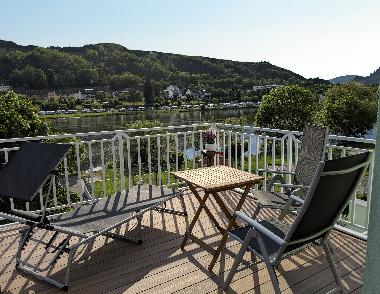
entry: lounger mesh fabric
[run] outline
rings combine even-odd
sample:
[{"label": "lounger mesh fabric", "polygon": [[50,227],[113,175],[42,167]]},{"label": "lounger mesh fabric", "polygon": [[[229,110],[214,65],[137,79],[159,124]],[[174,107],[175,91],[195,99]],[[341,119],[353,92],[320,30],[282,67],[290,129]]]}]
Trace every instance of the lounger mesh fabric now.
[{"label": "lounger mesh fabric", "polygon": [[127,218],[133,217],[135,212],[151,207],[153,207],[164,198],[172,195],[176,195],[177,191],[174,189],[155,186],[143,185],[138,185],[140,186],[133,187],[129,190],[118,193],[113,196],[100,199],[95,203],[93,204],[81,206],[71,211],[52,219],[52,224],[56,226],[65,227],[84,233],[100,231],[109,227]]}]

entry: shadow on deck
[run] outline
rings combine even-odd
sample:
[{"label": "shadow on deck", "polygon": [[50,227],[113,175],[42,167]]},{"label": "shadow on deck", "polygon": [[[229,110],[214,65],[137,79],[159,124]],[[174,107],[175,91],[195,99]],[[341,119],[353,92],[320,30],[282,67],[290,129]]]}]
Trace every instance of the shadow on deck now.
[{"label": "shadow on deck", "polygon": [[[183,251],[179,248],[187,226],[198,206],[197,200],[188,193],[184,198],[189,214],[188,218],[153,211],[144,215],[142,236],[144,241],[143,245],[135,245],[102,236],[87,247],[81,247],[76,256],[72,271],[69,293],[174,293],[224,293],[222,285],[233,263],[233,257],[241,246],[235,241],[230,240],[214,268],[214,273],[206,271],[212,257],[193,243],[188,243]],[[277,271],[281,289],[284,293],[326,293],[335,286],[333,277],[325,257],[319,247],[315,246],[301,252],[281,262]],[[14,256],[18,246],[20,224],[0,229],[0,288],[2,293],[64,293],[64,292],[23,274],[15,269]],[[363,280],[366,246],[366,242],[339,232],[334,232],[332,238],[335,259],[339,273],[343,278],[345,293],[360,292]],[[245,254],[244,260],[234,278],[227,293],[243,293],[248,292],[269,293],[273,291],[268,273],[262,263],[252,266],[253,262],[249,253]],[[208,219],[205,213],[201,213],[201,220],[196,226],[194,231],[202,240],[216,248],[220,237],[217,230]],[[43,266],[51,254],[45,254],[44,248],[29,240],[27,249],[23,253],[31,264]],[[67,259],[64,255],[47,275],[62,279]],[[208,206],[215,214],[217,219],[223,219],[223,213],[216,211],[216,204],[211,201]],[[247,199],[243,210],[249,213],[253,211],[254,205],[253,200]],[[227,194],[230,202],[235,204],[239,196],[231,192]],[[179,200],[174,200],[168,205],[178,209],[182,208]],[[260,218],[271,216],[273,212],[269,210],[262,210]],[[48,238],[52,233],[40,230],[35,233]],[[31,250],[35,250],[37,254],[30,256]],[[132,229],[133,223],[130,228],[124,227],[120,230]]]}]

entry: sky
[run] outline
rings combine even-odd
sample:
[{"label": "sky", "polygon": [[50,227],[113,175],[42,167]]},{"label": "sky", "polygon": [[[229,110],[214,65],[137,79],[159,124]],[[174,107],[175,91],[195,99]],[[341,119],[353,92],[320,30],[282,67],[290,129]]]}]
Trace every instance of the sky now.
[{"label": "sky", "polygon": [[318,77],[327,79],[346,74],[368,75],[380,66],[380,0],[374,0],[225,0],[37,0],[0,0],[0,39],[12,41],[22,45],[57,46],[80,46],[91,43],[111,42],[120,44],[130,49],[150,50],[191,55],[204,56],[241,61],[266,61],[285,68],[307,77]]}]

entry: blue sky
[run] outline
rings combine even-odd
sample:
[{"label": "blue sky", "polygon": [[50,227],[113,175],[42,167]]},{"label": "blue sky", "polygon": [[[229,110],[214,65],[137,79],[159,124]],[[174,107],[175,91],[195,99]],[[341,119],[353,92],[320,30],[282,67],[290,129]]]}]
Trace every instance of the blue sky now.
[{"label": "blue sky", "polygon": [[45,46],[78,46],[90,43],[112,42],[121,44],[131,49],[151,50],[184,54],[206,56],[243,61],[268,61],[296,72],[306,77],[315,77],[330,78],[340,75],[351,74],[368,75],[380,66],[380,0],[260,0],[137,0],[133,1],[125,0],[0,0],[0,39],[10,40],[23,45],[30,44]]}]

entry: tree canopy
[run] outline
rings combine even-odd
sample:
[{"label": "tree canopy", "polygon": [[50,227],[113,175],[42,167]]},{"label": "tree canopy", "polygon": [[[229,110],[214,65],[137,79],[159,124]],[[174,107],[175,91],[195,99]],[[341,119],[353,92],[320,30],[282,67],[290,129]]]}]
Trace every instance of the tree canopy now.
[{"label": "tree canopy", "polygon": [[360,136],[372,129],[376,121],[377,111],[377,99],[376,88],[367,86],[363,84],[355,82],[334,86],[327,90],[323,99],[320,111],[317,113],[316,118],[318,122],[329,127],[330,132],[347,136]]},{"label": "tree canopy", "polygon": [[313,117],[318,101],[316,95],[307,89],[297,85],[288,85],[280,87],[271,90],[268,94],[264,96],[256,114],[255,121],[257,126],[264,127],[292,130],[302,130],[305,123],[312,121]]},{"label": "tree canopy", "polygon": [[9,92],[6,94],[0,94],[0,138],[7,138],[31,136],[44,135],[48,134],[50,131],[50,126],[42,117],[38,115],[37,110],[33,105],[30,99],[22,98],[13,92]]}]

